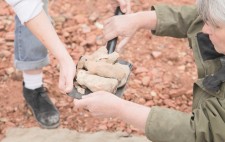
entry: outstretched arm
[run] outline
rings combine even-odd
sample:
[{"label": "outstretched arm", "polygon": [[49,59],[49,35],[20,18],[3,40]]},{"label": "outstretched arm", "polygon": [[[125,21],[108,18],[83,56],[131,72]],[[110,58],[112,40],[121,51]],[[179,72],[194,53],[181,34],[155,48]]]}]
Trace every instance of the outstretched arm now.
[{"label": "outstretched arm", "polygon": [[102,91],[100,91],[85,96],[80,100],[75,99],[74,101],[75,107],[80,108],[84,108],[88,110],[92,113],[93,116],[104,117],[116,117],[132,125],[137,128],[138,128],[144,132],[145,130],[145,126],[149,112],[150,112],[150,108],[121,99],[114,95],[110,93]]}]

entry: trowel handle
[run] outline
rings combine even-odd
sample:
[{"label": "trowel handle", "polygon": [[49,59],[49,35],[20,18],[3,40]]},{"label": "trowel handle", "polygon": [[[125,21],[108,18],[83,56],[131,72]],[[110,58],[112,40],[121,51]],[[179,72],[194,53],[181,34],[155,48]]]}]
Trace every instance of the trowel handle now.
[{"label": "trowel handle", "polygon": [[[115,50],[118,38],[119,37],[116,37],[112,39],[107,42],[107,46],[106,47],[108,51],[108,54],[110,54],[114,52]],[[123,15],[124,14],[121,10],[119,6],[118,6],[115,11],[115,15]]]}]

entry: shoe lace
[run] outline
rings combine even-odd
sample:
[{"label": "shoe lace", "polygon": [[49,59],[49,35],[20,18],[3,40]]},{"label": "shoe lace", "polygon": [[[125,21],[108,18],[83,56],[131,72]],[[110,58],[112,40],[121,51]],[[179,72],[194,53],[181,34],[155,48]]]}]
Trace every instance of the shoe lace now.
[{"label": "shoe lace", "polygon": [[40,89],[36,89],[33,99],[34,104],[37,109],[40,109],[40,104],[44,106],[42,107],[46,107],[43,105],[47,105],[46,102],[49,104],[51,104],[47,101],[43,101],[42,96],[44,94],[48,92],[47,90],[48,89],[44,87]]}]

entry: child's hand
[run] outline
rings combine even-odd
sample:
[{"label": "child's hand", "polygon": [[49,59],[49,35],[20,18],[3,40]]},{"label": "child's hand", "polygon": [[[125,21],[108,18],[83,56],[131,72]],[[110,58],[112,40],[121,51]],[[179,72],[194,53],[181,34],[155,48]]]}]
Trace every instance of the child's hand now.
[{"label": "child's hand", "polygon": [[59,89],[60,89],[62,93],[67,93],[71,92],[71,91],[73,88],[73,81],[75,74],[76,70],[76,66],[71,57],[68,54],[68,58],[67,58],[63,61],[58,62],[60,63],[60,68],[59,85]]}]

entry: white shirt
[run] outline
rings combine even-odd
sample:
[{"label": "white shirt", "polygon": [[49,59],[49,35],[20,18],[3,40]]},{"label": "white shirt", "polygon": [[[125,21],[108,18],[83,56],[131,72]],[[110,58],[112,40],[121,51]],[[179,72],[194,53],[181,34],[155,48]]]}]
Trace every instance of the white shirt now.
[{"label": "white shirt", "polygon": [[43,4],[42,0],[6,0],[6,2],[12,6],[14,11],[15,11],[16,14],[19,18],[22,24],[23,24],[36,16],[41,12],[43,8]]}]

